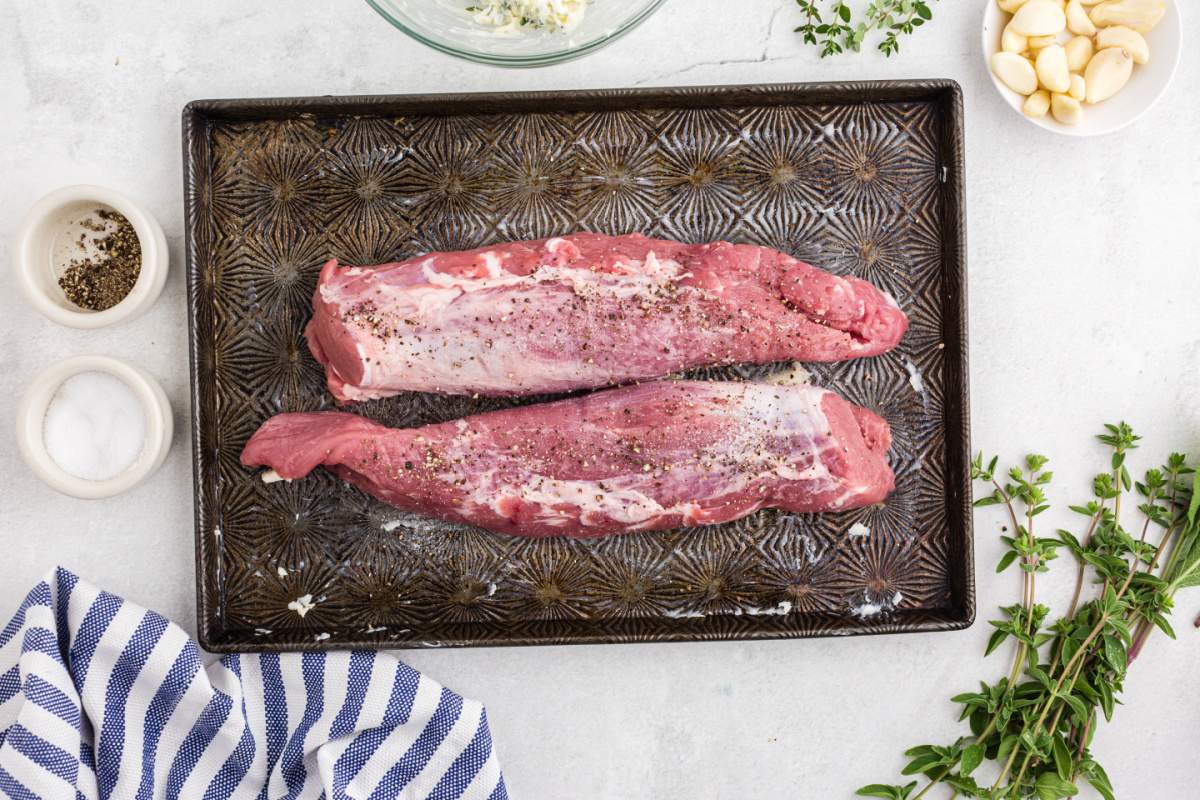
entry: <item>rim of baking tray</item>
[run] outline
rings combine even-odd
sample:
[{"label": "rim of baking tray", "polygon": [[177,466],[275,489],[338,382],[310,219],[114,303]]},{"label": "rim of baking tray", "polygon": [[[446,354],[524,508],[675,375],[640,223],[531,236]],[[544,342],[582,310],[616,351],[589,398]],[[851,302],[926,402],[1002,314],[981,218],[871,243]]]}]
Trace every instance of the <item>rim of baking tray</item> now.
[{"label": "rim of baking tray", "polygon": [[618,39],[642,23],[663,5],[667,0],[653,0],[622,24],[587,42],[547,53],[516,56],[490,54],[454,46],[423,33],[396,18],[375,0],[366,0],[367,4],[392,25],[420,43],[444,53],[471,61],[498,66],[515,67],[533,67],[557,64],[584,56]]},{"label": "rim of baking tray", "polygon": [[[473,93],[192,100],[182,113],[183,177],[190,390],[198,635],[204,650],[221,653],[332,650],[640,643],[674,641],[758,640],[962,630],[973,625],[978,610],[969,468],[971,449],[968,297],[964,289],[968,256],[963,93],[959,83],[949,79],[903,80]],[[719,617],[668,620],[663,628],[623,628],[598,618],[587,623],[588,630],[566,632],[549,625],[518,635],[482,636],[468,624],[404,640],[382,632],[341,631],[315,643],[308,628],[294,633],[275,632],[269,641],[228,617],[226,574],[222,568],[224,514],[213,488],[217,452],[211,442],[215,386],[204,325],[211,325],[210,282],[203,274],[201,251],[212,244],[205,216],[210,209],[207,171],[211,166],[210,138],[217,123],[261,123],[293,118],[431,114],[460,116],[504,110],[517,113],[605,111],[652,108],[684,109],[782,105],[886,103],[920,101],[936,104],[943,118],[938,140],[943,151],[938,183],[948,193],[942,221],[948,232],[940,249],[946,270],[943,340],[949,355],[943,375],[949,389],[943,411],[947,416],[945,517],[949,524],[948,604],[932,611],[903,610],[887,620],[869,624],[840,614],[803,628],[751,624],[745,617],[737,628],[720,628]]]}]

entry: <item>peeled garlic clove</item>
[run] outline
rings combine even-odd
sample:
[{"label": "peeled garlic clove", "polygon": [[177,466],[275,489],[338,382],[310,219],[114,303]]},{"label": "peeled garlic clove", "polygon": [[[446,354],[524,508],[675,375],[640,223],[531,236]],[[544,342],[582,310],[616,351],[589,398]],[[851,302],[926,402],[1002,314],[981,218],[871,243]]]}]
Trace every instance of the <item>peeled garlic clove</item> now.
[{"label": "peeled garlic clove", "polygon": [[1094,7],[1090,13],[1090,20],[1099,28],[1114,26],[1126,26],[1142,34],[1150,32],[1164,18],[1166,11],[1166,0],[1109,0]]},{"label": "peeled garlic clove", "polygon": [[1017,54],[1002,51],[994,54],[991,60],[992,71],[1006,85],[1016,93],[1027,96],[1036,91],[1038,87],[1038,77],[1033,64],[1027,59]]},{"label": "peeled garlic clove", "polygon": [[1077,36],[1068,41],[1064,47],[1067,57],[1069,71],[1077,73],[1082,72],[1093,57],[1095,50],[1091,38],[1084,36]]},{"label": "peeled garlic clove", "polygon": [[1113,26],[1100,31],[1096,38],[1096,48],[1103,49],[1114,47],[1119,47],[1129,52],[1136,64],[1147,64],[1150,58],[1150,53],[1147,41],[1140,33],[1126,26]]},{"label": "peeled garlic clove", "polygon": [[1045,116],[1049,110],[1051,103],[1051,98],[1050,93],[1044,90],[1039,90],[1028,97],[1023,104],[1022,110],[1025,115],[1032,118],[1039,118]]},{"label": "peeled garlic clove", "polygon": [[1016,11],[1010,24],[1014,32],[1028,37],[1035,36],[1053,36],[1066,29],[1066,18],[1062,5],[1052,0],[1030,0]]},{"label": "peeled garlic clove", "polygon": [[1036,36],[1027,38],[1028,50],[1035,54],[1044,48],[1057,43],[1057,36]]},{"label": "peeled garlic clove", "polygon": [[1078,0],[1070,0],[1065,9],[1067,28],[1072,34],[1091,36],[1096,33],[1096,27],[1089,17],[1087,12]]},{"label": "peeled garlic clove", "polygon": [[1051,113],[1057,121],[1065,125],[1076,125],[1082,118],[1082,107],[1079,101],[1065,94],[1054,93],[1051,98]]},{"label": "peeled garlic clove", "polygon": [[1049,91],[1063,93],[1067,92],[1070,87],[1070,74],[1065,49],[1057,43],[1044,48],[1038,53],[1036,61],[1036,70],[1040,84]]},{"label": "peeled garlic clove", "polygon": [[1070,84],[1067,94],[1073,98],[1082,102],[1086,97],[1086,81],[1083,76],[1073,73],[1070,77]]},{"label": "peeled garlic clove", "polygon": [[1020,7],[1026,4],[1030,0],[997,0],[998,6],[1007,13],[1012,14],[1016,12]]},{"label": "peeled garlic clove", "polygon": [[1084,76],[1086,83],[1086,101],[1090,104],[1102,102],[1119,92],[1128,82],[1132,73],[1133,59],[1129,52],[1121,48],[1115,47],[1100,50],[1089,63]]},{"label": "peeled garlic clove", "polygon": [[1012,31],[1010,24],[1004,28],[1001,39],[1001,49],[1006,52],[1021,53],[1028,49],[1028,38]]}]

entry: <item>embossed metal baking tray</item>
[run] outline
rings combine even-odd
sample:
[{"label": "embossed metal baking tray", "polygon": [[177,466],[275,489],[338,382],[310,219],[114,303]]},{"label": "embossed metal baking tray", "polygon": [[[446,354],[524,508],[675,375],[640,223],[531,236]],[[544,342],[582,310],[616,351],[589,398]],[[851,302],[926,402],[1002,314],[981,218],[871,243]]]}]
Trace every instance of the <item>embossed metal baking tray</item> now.
[{"label": "embossed metal baking tray", "polygon": [[[970,512],[963,141],[961,90],[951,81],[922,81],[504,94],[198,101],[187,105],[183,118],[199,630],[205,648],[216,651],[778,638],[958,629],[975,616]],[[836,272],[859,275],[892,292],[912,319],[902,347],[880,358],[808,367],[813,381],[881,414],[892,425],[898,488],[884,504],[845,513],[802,515],[766,511],[720,526],[587,540],[524,540],[404,515],[323,473],[289,484],[266,485],[237,461],[244,443],[260,423],[278,411],[326,409],[333,405],[302,335],[319,266],[329,257],[360,265],[571,231],[636,232],[694,242],[721,239],[769,245]],[[442,421],[496,406],[501,401],[413,394],[358,406],[356,410],[394,426]],[[772,368],[703,370],[704,377],[760,378]]]}]

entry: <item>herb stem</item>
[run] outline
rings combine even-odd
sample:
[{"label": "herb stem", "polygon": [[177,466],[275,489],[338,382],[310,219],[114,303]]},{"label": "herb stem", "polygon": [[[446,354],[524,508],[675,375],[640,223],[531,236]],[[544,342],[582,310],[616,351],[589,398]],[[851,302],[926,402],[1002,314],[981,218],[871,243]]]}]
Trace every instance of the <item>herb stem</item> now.
[{"label": "herb stem", "polygon": [[[1088,747],[1094,733],[1120,699],[1127,672],[1157,627],[1175,639],[1169,620],[1177,592],[1200,585],[1200,475],[1183,454],[1172,453],[1161,468],[1148,469],[1135,484],[1125,458],[1141,440],[1126,423],[1108,424],[1098,439],[1110,448],[1111,459],[1092,480],[1092,500],[1070,508],[1088,519],[1082,543],[1065,531],[1056,539],[1037,539],[1034,518],[1050,507],[1043,487],[1053,480],[1045,456],[1031,454],[996,478],[998,458],[978,454],[971,464],[971,477],[987,487],[974,506],[1004,505],[1002,539],[1006,547],[996,572],[1018,563],[1022,573],[1021,601],[1004,607],[984,652],[991,654],[1010,637],[1016,640],[1008,675],[952,699],[962,707],[961,720],[969,720],[970,732],[943,746],[921,745],[905,752],[912,759],[901,773],[918,779],[899,785],[874,784],[860,788],[858,795],[896,800],[931,800],[934,786],[944,786],[953,797],[986,797],[998,800],[1075,796],[1087,781],[1104,797],[1114,797],[1111,781]],[[1039,572],[1046,572],[1064,545],[1074,553],[1077,565],[1069,613],[1046,625],[1049,608],[1038,603]],[[989,790],[976,771],[983,761],[991,762],[999,773]],[[1142,518],[1125,529],[1120,518],[1123,506],[1135,506]],[[1162,529],[1155,543],[1149,530],[1152,524]]]},{"label": "herb stem", "polygon": [[1152,574],[1157,567],[1159,560],[1165,552],[1168,545],[1172,540],[1173,534],[1178,526],[1178,522],[1168,527],[1150,563],[1145,571]]},{"label": "herb stem", "polygon": [[821,58],[849,51],[859,51],[869,33],[877,31],[883,35],[876,48],[888,57],[900,51],[899,37],[913,33],[933,17],[932,6],[936,0],[872,0],[864,13],[857,16],[846,0],[796,0],[804,19],[794,31],[801,34],[805,43],[819,46]]},{"label": "herb stem", "polygon": [[993,792],[997,790],[1004,781],[1009,773],[1012,767],[1016,757],[1020,751],[1019,747],[1014,745],[998,777],[991,787]]},{"label": "herb stem", "polygon": [[1113,470],[1113,478],[1116,491],[1116,495],[1114,499],[1114,516],[1119,524],[1121,514],[1121,499],[1123,492],[1123,486],[1121,478],[1121,472],[1119,468]]},{"label": "herb stem", "polygon": [[[1006,508],[1013,528],[1014,536],[1021,536],[1025,531],[1019,523],[1013,500],[1007,491],[993,477],[991,482]],[[1030,572],[1022,570],[1022,603],[1028,613],[1033,607],[1033,587]]]},{"label": "herb stem", "polygon": [[1037,563],[1033,522],[1034,512],[1034,506],[1027,506],[1026,517],[1026,539],[1030,554],[1024,567],[1029,567],[1023,570],[1028,574],[1029,595],[1026,607],[1027,611],[1026,618],[1026,635],[1031,637],[1033,632],[1033,618],[1032,609],[1034,604],[1036,583]]},{"label": "herb stem", "polygon": [[[1079,600],[1081,599],[1083,586],[1086,573],[1086,561],[1080,559],[1078,564],[1074,594],[1067,615],[1068,619],[1074,617],[1078,607]],[[1102,501],[1099,509],[1093,517],[1081,546],[1086,549],[1090,544],[1097,526],[1103,515],[1105,506]]]},{"label": "herb stem", "polygon": [[[1042,722],[1045,718],[1046,713],[1057,697],[1061,697],[1060,688],[1063,685],[1061,679],[1055,689],[1054,694],[1051,694],[1050,699],[1038,720],[1038,728],[1032,733],[1035,737],[1042,732]],[[1025,771],[1030,767],[1030,763],[1033,759],[1033,751],[1029,751],[1025,753],[1025,760],[1021,764],[1021,768],[1013,782],[1016,786],[1020,786],[1021,782],[1025,777]],[[1055,732],[1062,717],[1062,711],[1067,705],[1060,705],[1055,713],[1054,721],[1051,722],[1049,729],[1051,733]],[[1070,686],[1067,687],[1067,695],[1075,689],[1075,681],[1079,681],[1079,676],[1084,668],[1081,663],[1078,670],[1077,668],[1073,677],[1070,681]],[[1066,678],[1067,674],[1062,677]],[[1013,750],[1017,750],[1014,746]]]},{"label": "herb stem", "polygon": [[[1061,676],[1054,686],[1049,698],[1042,707],[1033,729],[1032,736],[1036,737],[1041,734],[1046,717],[1056,701],[1062,697],[1062,690],[1068,677],[1070,677],[1072,689],[1082,667],[1082,657],[1088,654],[1091,646],[1103,630],[1109,619],[1108,613],[1102,613],[1096,624],[1074,655],[1069,660]],[[996,789],[1008,775],[1016,754],[1022,748],[1014,746],[1013,751],[1000,776],[992,788]],[[1023,763],[1019,774],[1022,778],[1034,753],[1030,752]],[[1016,782],[1020,783],[1020,776]]]},{"label": "herb stem", "polygon": [[1153,625],[1143,620],[1138,626],[1132,638],[1132,642],[1127,655],[1127,663],[1130,664],[1137,658],[1144,646],[1146,641],[1153,629]]},{"label": "herb stem", "polygon": [[[1127,577],[1118,593],[1118,597],[1123,596],[1131,584],[1138,571],[1139,557],[1135,551],[1129,570]],[[1140,540],[1143,544],[1146,540],[1151,520],[1147,517],[1143,529]],[[1148,503],[1152,505],[1157,495],[1156,490],[1152,489],[1148,494]],[[1163,541],[1165,543],[1170,537],[1170,530],[1169,527]]]},{"label": "herb stem", "polygon": [[[921,800],[926,794],[943,780],[951,771],[951,767],[944,767],[938,775],[934,777],[930,777],[930,782],[911,800]],[[974,739],[974,744],[981,744],[988,738],[995,729],[998,721],[998,712],[992,716],[992,717],[985,729],[979,736]]]},{"label": "herb stem", "polygon": [[[1127,664],[1132,664],[1142,650],[1147,640],[1154,629],[1153,623],[1143,618],[1138,623],[1133,634],[1127,656]],[[1150,563],[1145,572],[1149,574],[1153,573],[1159,560],[1165,551],[1168,545],[1174,538],[1173,534],[1178,527],[1178,521],[1167,529]],[[1168,570],[1164,569],[1164,575]]]},{"label": "herb stem", "polygon": [[929,778],[930,782],[916,795],[911,800],[921,800],[931,790],[943,780],[950,773],[950,767],[944,767],[939,774]]},{"label": "herb stem", "polygon": [[[1032,575],[1030,571],[1022,570],[1022,604],[1026,613],[1026,631],[1028,635],[1032,621],[1032,611],[1035,596]],[[1008,513],[1015,535],[1020,537],[1022,530],[1015,508],[1014,502],[1010,494],[993,477],[991,483],[1003,501]],[[1027,645],[1023,642],[1019,642],[1009,676],[1009,691],[1014,686],[1027,653]],[[1032,513],[1026,517],[1030,521],[1029,530],[1032,530]]]},{"label": "herb stem", "polygon": [[[1006,508],[1015,533],[1020,536],[1021,529],[1013,500],[1009,493],[993,478],[991,482]],[[1034,599],[1032,580],[1032,573],[1023,570],[1023,605],[1027,615],[1026,629],[1028,635],[1032,622],[1032,610]],[[1009,676],[1007,692],[1011,692],[1020,674],[1020,668],[1024,662],[1028,646],[1023,642],[1018,642]],[[936,786],[940,784],[951,772],[951,767],[947,766],[935,775],[930,776],[928,784],[922,788],[911,800],[921,800]],[[974,744],[981,744],[993,733],[999,721],[1000,709],[997,709],[980,735],[974,739]],[[1032,513],[1027,516],[1029,523],[1028,530],[1032,531]]]},{"label": "herb stem", "polygon": [[1085,750],[1088,739],[1095,716],[1093,713],[1084,724],[1079,733],[1077,752],[1077,757],[1081,757]]},{"label": "herb stem", "polygon": [[993,478],[991,482],[1003,500],[1008,512],[1015,534],[1019,535],[1021,530],[1015,510],[1012,499],[1000,484]]}]

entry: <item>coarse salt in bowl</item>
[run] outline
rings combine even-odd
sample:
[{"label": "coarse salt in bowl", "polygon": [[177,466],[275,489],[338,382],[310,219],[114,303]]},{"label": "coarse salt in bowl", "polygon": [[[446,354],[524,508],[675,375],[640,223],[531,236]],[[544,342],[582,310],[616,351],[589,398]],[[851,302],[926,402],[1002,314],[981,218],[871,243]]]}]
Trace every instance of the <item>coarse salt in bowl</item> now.
[{"label": "coarse salt in bowl", "polygon": [[34,473],[49,486],[64,494],[83,499],[97,499],[118,495],[141,483],[164,462],[172,440],[173,422],[169,402],[160,385],[144,370],[117,359],[101,356],[80,356],[56,363],[34,378],[19,405],[17,416],[17,439],[21,455]]},{"label": "coarse salt in bowl", "polygon": [[48,454],[56,465],[73,476],[93,481],[107,481],[126,471],[140,456],[145,444],[145,413],[138,398],[131,387],[119,378],[105,371],[79,372],[67,378],[58,386],[47,408],[43,421],[43,440]]}]

